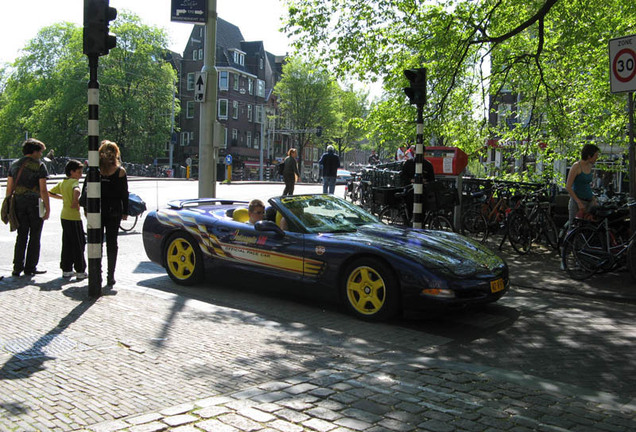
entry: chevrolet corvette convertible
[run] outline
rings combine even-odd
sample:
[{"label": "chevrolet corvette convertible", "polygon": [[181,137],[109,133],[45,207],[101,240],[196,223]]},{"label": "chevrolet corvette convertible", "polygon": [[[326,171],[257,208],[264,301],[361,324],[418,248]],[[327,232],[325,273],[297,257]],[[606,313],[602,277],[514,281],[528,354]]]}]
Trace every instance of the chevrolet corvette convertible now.
[{"label": "chevrolet corvette convertible", "polygon": [[495,302],[509,290],[508,267],[504,261],[487,248],[465,237],[454,233],[396,227],[383,224],[375,217],[352,203],[331,195],[294,195],[271,198],[263,220],[253,225],[247,223],[247,202],[219,199],[200,199],[169,202],[166,208],[151,212],[146,217],[143,228],[143,240],[146,253],[150,260],[163,266],[172,280],[178,284],[191,285],[202,281],[206,274],[222,273],[238,280],[251,273],[291,281],[293,286],[310,293],[322,294],[345,305],[351,313],[365,320],[385,320],[408,308],[423,311],[431,308]]}]

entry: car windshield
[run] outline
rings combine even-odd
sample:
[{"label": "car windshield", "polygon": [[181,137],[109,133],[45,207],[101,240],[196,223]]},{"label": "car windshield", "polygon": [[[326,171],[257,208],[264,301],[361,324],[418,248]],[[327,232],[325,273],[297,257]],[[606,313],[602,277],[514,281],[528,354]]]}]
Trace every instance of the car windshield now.
[{"label": "car windshield", "polygon": [[285,196],[280,198],[281,205],[287,208],[294,216],[297,222],[304,226],[307,231],[311,233],[323,233],[346,232],[356,231],[357,227],[363,225],[376,223],[380,223],[375,217],[359,207],[349,202],[331,195],[294,195],[292,196]]}]

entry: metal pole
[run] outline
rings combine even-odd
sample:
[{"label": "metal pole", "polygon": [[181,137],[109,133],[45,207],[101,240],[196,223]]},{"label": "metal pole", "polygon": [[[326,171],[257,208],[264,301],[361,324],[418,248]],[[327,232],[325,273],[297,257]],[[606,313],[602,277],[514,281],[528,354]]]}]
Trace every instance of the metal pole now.
[{"label": "metal pole", "polygon": [[[176,83],[173,79],[173,97],[171,115],[171,131],[170,135],[169,154],[169,166],[172,173],[174,173],[173,161],[174,144],[173,141],[174,132],[175,118],[175,110],[176,88]],[[174,174],[172,175],[174,178]]]},{"label": "metal pole", "polygon": [[423,152],[423,104],[417,104],[417,119],[416,121],[417,125],[415,165],[414,188],[413,219],[413,228],[417,228],[421,229],[423,226],[423,217],[422,213],[423,209],[422,202],[423,204]]},{"label": "metal pole", "polygon": [[[636,152],[634,140],[634,105],[633,92],[629,92],[628,95],[629,140],[629,185],[630,197],[635,200],[636,197]],[[636,206],[630,206],[630,226],[631,232],[635,232],[636,228]]]},{"label": "metal pole", "polygon": [[101,296],[102,275],[101,274],[102,240],[101,211],[101,187],[99,165],[99,86],[97,79],[98,55],[90,55],[89,60],[88,109],[88,158],[89,166],[86,178],[87,186],[87,233],[88,281],[89,297],[96,298]]},{"label": "metal pole", "polygon": [[263,156],[264,148],[264,137],[265,123],[264,125],[265,118],[264,105],[261,111],[261,127],[259,149],[259,180],[263,182],[264,176]]},{"label": "metal pole", "polygon": [[208,20],[205,27],[204,58],[204,63],[201,74],[207,74],[206,85],[206,100],[201,103],[200,118],[199,155],[199,198],[216,197],[216,184],[217,150],[214,146],[214,126],[217,114],[217,74],[215,66],[216,32],[217,13],[216,8],[216,0],[208,0]]}]

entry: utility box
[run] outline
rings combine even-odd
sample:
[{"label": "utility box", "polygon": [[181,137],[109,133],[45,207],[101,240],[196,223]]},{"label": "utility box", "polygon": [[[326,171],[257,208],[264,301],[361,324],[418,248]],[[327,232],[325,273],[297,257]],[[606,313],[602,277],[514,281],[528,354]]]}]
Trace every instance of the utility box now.
[{"label": "utility box", "polygon": [[426,147],[424,157],[433,165],[434,173],[437,175],[451,175],[456,176],[461,174],[467,165],[468,161],[467,154],[460,149],[455,147]]}]

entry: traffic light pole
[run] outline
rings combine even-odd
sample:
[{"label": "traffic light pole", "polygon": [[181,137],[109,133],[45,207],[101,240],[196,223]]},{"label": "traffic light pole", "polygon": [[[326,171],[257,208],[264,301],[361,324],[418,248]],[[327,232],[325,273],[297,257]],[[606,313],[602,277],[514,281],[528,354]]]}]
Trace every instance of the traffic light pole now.
[{"label": "traffic light pole", "polygon": [[413,228],[423,228],[423,160],[424,156],[423,145],[423,104],[417,104],[416,135],[416,144],[415,167],[414,186],[413,221]]},{"label": "traffic light pole", "polygon": [[88,281],[89,297],[96,298],[101,296],[102,273],[101,275],[102,241],[101,213],[100,209],[101,203],[101,187],[99,167],[99,84],[97,79],[98,55],[89,55],[88,112],[88,159],[89,165],[86,177],[87,193],[87,233]]}]

